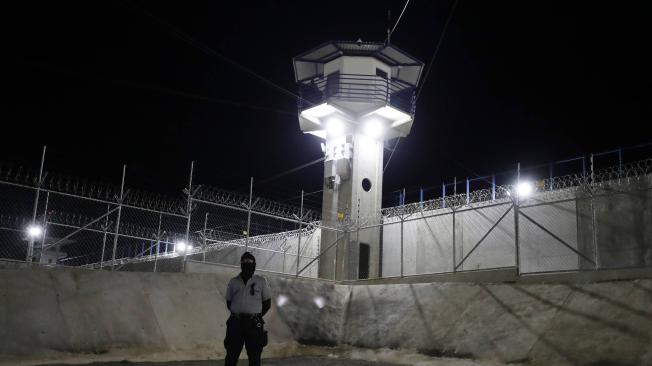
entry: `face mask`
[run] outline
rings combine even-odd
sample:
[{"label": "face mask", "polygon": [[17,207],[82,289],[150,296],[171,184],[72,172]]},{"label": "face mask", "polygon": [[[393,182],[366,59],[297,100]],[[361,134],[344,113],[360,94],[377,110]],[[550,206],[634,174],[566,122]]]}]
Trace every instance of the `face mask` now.
[{"label": "face mask", "polygon": [[253,276],[256,266],[256,264],[254,263],[241,263],[241,269],[242,273],[245,278],[249,278]]}]

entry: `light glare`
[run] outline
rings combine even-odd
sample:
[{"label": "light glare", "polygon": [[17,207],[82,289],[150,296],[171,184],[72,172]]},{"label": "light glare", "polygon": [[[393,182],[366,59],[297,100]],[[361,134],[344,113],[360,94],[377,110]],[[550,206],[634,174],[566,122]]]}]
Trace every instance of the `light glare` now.
[{"label": "light glare", "polygon": [[323,297],[319,296],[315,298],[314,299],[313,301],[318,308],[321,309],[325,306],[325,300]]},{"label": "light glare", "polygon": [[531,183],[527,182],[523,182],[518,184],[517,188],[517,192],[520,197],[525,197],[530,195],[533,191],[533,187]]},{"label": "light glare", "polygon": [[186,249],[187,245],[184,241],[180,241],[178,242],[177,242],[175,247],[175,251],[182,252],[184,252]]},{"label": "light glare", "polygon": [[332,118],[327,121],[326,125],[326,129],[328,133],[329,136],[333,136],[333,137],[342,135],[345,131],[345,127],[344,123],[340,120],[336,118]]},{"label": "light glare", "polygon": [[279,295],[277,298],[276,303],[278,307],[282,307],[283,306],[287,303],[288,299],[285,295]]},{"label": "light glare", "polygon": [[42,229],[40,226],[34,225],[32,225],[27,228],[27,233],[29,237],[34,238],[40,237],[42,233]]},{"label": "light glare", "polygon": [[384,131],[384,130],[383,126],[381,122],[377,120],[371,120],[366,123],[364,127],[364,131],[365,135],[374,139],[381,137]]}]

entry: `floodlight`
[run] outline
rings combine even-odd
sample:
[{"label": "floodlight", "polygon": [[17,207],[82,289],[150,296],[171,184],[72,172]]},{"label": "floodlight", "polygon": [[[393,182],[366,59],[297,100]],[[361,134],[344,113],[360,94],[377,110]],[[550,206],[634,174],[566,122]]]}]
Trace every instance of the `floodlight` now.
[{"label": "floodlight", "polygon": [[186,247],[186,251],[190,252],[191,251],[193,250],[193,245],[187,245]]},{"label": "floodlight", "polygon": [[175,251],[182,252],[186,251],[186,249],[187,245],[185,241],[180,241],[176,243],[175,247]]},{"label": "floodlight", "polygon": [[30,225],[27,229],[27,233],[30,238],[37,238],[41,236],[42,232],[43,231],[41,227],[37,225]]},{"label": "floodlight", "polygon": [[326,124],[326,128],[328,135],[333,137],[342,135],[345,131],[345,126],[343,122],[339,119],[337,118],[331,118],[327,120]]},{"label": "floodlight", "polygon": [[517,185],[517,192],[519,196],[520,197],[526,197],[530,195],[533,191],[534,190],[532,184],[528,182],[522,182]]},{"label": "floodlight", "polygon": [[371,120],[365,123],[364,127],[364,131],[365,135],[374,139],[377,139],[383,135],[384,131],[384,127],[382,123],[378,120],[374,119]]}]

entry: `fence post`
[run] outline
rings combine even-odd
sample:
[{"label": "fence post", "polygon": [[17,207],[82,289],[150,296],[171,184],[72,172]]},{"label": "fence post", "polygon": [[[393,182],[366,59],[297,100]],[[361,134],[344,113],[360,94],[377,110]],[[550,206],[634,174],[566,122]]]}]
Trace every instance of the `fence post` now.
[{"label": "fence post", "polygon": [[402,278],[404,275],[404,231],[403,233],[404,226],[404,222],[403,215],[402,213],[399,217],[401,221],[400,224],[400,251],[401,249],[400,258],[401,262],[400,267],[400,277]]},{"label": "fence post", "polygon": [[446,200],[445,202],[446,194],[446,186],[444,182],[442,182],[442,207],[445,208],[446,206]]},{"label": "fence post", "polygon": [[209,214],[207,211],[205,214],[205,217],[203,231],[203,245],[202,258],[202,262],[205,262],[206,260],[206,250],[207,240],[206,236],[207,226],[207,222]]},{"label": "fence post", "polygon": [[594,204],[593,190],[591,190],[590,206],[591,210],[592,226],[592,238],[594,250],[594,254],[595,270],[599,270],[599,250],[597,238],[596,215]]},{"label": "fence post", "polygon": [[185,236],[185,240],[186,246],[184,250],[182,267],[182,271],[185,271],[185,263],[187,258],[187,254],[192,244],[191,244],[189,236],[191,222],[192,202],[192,186],[194,166],[194,161],[191,161],[190,173],[189,180],[188,189],[187,196],[188,194],[187,207],[187,222]]},{"label": "fence post", "polygon": [[47,228],[48,224],[47,219],[47,213],[49,201],[49,195],[50,191],[46,192],[46,198],[44,211],[43,216],[43,228],[41,240],[41,245],[38,258],[38,260],[40,264],[42,253],[43,255],[43,249],[44,247],[47,234]]},{"label": "fence post", "polygon": [[453,221],[452,228],[452,234],[453,244],[452,248],[453,260],[453,272],[456,272],[456,266],[457,268],[456,259],[456,225],[455,210],[456,209],[452,208],[452,223]]},{"label": "fence post", "polygon": [[619,147],[618,151],[619,165],[619,179],[622,175],[622,148]]},{"label": "fence post", "polygon": [[[36,183],[36,189],[34,205],[32,218],[31,225],[36,225],[36,218],[41,187],[42,183],[42,179],[46,150],[46,146],[43,146],[42,155],[39,172],[39,177]],[[29,235],[28,243],[28,247],[26,259],[27,262],[33,262],[34,242],[36,238],[33,235]]]},{"label": "fence post", "polygon": [[590,164],[591,182],[595,181],[594,180],[594,155],[592,152],[590,155]]},{"label": "fence post", "polygon": [[549,188],[552,192],[553,188],[553,164],[551,161],[549,164],[549,176],[550,186]]},{"label": "fence post", "polygon": [[495,201],[496,197],[496,189],[495,174],[492,174],[492,201]]},{"label": "fence post", "polygon": [[157,268],[157,263],[160,250],[161,227],[162,216],[161,212],[160,214],[159,212],[159,218],[157,232],[156,238],[157,242],[157,246],[156,253],[154,261],[153,272],[156,272]]},{"label": "fence post", "polygon": [[248,207],[247,225],[245,241],[245,252],[248,251],[248,242],[250,234],[250,230],[252,202],[253,184],[253,175],[250,179],[250,183],[249,200]]},{"label": "fence post", "polygon": [[304,196],[304,192],[302,189],[301,194],[300,214],[299,219],[299,230],[297,246],[297,252],[296,269],[296,273],[295,277],[298,278],[299,273],[300,261],[300,249],[302,234],[301,230],[302,228],[303,212]]},{"label": "fence post", "polygon": [[466,203],[469,204],[470,202],[470,182],[468,176],[466,179]]},{"label": "fence post", "polygon": [[126,165],[123,165],[122,178],[121,183],[120,196],[118,200],[118,211],[115,229],[112,258],[111,266],[111,270],[114,271],[115,269],[116,252],[119,234],[119,229],[121,216],[121,212],[124,195],[124,186],[126,170]]},{"label": "fence post", "polygon": [[288,249],[287,246],[287,236],[284,237],[283,248],[284,248],[283,253],[283,262],[282,273],[285,273],[286,263],[286,254]]},{"label": "fence post", "polygon": [[[101,270],[103,268],[103,264],[105,253],[106,242],[108,226],[108,219],[109,215],[106,215],[104,225],[102,226],[103,232],[102,248],[101,252],[100,265],[99,269]],[[107,214],[110,210],[110,205],[107,205]]]},{"label": "fence post", "polygon": [[422,187],[420,187],[420,205],[421,209],[423,207],[424,195],[424,191]]},{"label": "fence post", "polygon": [[[515,245],[515,263],[517,275],[521,275],[520,266],[520,254],[519,231],[519,196],[517,192],[514,199],[514,211]],[[516,188],[520,182],[520,161],[517,165],[517,181]]]},{"label": "fence post", "polygon": [[337,280],[337,276],[336,278],[337,272],[338,257],[339,247],[339,231],[335,230],[336,235],[335,254],[333,262],[333,280]]}]

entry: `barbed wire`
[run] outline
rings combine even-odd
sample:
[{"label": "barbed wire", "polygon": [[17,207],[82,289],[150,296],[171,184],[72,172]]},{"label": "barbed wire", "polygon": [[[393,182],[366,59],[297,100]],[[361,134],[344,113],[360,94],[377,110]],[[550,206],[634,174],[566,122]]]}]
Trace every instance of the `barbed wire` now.
[{"label": "barbed wire", "polygon": [[[221,189],[204,185],[200,185],[193,195],[193,199],[201,200],[226,206],[239,209],[247,208],[249,202],[249,196],[245,194]],[[260,197],[253,197],[251,210],[259,213],[286,218],[295,219],[301,215],[301,211],[300,207],[279,202]],[[308,210],[303,213],[303,221],[312,222],[320,220],[320,214],[313,210]]]},{"label": "barbed wire", "polygon": [[[618,184],[625,182],[629,183],[634,179],[638,179],[644,176],[652,174],[652,158],[610,167],[590,172],[571,174],[549,178],[533,182],[533,193],[546,193],[573,190],[584,189],[590,190],[607,185]],[[379,222],[385,218],[408,216],[418,212],[445,209],[455,209],[465,206],[470,206],[508,199],[513,195],[515,185],[496,185],[495,190],[489,189],[481,189],[466,193],[452,195],[420,202],[416,202],[403,205],[384,208],[377,213],[360,219],[360,225],[366,225]]]},{"label": "barbed wire", "polygon": [[[103,201],[110,203],[118,203],[120,191],[119,186],[66,175],[46,172],[40,186],[38,180],[38,172],[21,166],[15,166],[5,163],[0,163],[0,181],[22,185],[33,188],[39,187],[44,190]],[[182,196],[172,197],[133,188],[127,188],[122,205],[181,215],[187,215],[186,198]],[[249,201],[248,195],[204,185],[199,185],[193,194],[194,198],[241,209],[247,205]],[[252,211],[288,218],[293,218],[300,215],[300,207],[261,197],[254,197],[252,201]],[[319,213],[314,210],[308,210],[303,213],[306,221],[314,221],[319,220]]]}]

